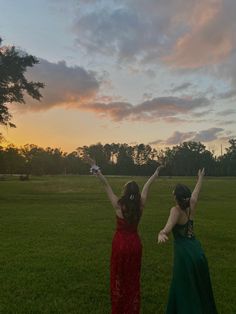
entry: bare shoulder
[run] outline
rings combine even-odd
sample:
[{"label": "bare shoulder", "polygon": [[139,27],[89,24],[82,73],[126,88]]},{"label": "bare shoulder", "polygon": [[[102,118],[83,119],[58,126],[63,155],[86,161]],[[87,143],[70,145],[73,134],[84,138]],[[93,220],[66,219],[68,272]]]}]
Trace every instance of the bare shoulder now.
[{"label": "bare shoulder", "polygon": [[178,217],[181,215],[180,209],[177,207],[175,206],[170,209],[170,214]]},{"label": "bare shoulder", "polygon": [[179,213],[179,211],[178,207],[174,206],[172,208],[171,206],[170,212],[175,213]]}]

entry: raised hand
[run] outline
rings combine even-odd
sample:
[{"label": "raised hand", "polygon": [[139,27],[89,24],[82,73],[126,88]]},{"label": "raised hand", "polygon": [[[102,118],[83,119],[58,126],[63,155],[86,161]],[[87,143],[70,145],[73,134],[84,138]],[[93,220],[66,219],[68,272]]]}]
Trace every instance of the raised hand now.
[{"label": "raised hand", "polygon": [[201,168],[203,169],[199,169],[198,172],[198,176],[199,178],[203,178],[205,174],[205,168]]}]

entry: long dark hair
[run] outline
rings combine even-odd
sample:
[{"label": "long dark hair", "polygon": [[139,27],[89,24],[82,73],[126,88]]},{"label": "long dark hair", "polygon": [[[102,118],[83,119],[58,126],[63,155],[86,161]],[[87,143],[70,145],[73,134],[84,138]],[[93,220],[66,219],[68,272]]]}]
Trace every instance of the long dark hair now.
[{"label": "long dark hair", "polygon": [[118,201],[119,206],[120,205],[124,218],[128,223],[132,224],[136,224],[139,222],[141,215],[141,196],[138,184],[134,181],[131,181],[125,184],[123,194]]},{"label": "long dark hair", "polygon": [[179,206],[182,210],[186,210],[186,209],[190,208],[190,204],[191,192],[189,188],[185,185],[181,184],[177,184],[175,187],[174,191],[173,193]]}]

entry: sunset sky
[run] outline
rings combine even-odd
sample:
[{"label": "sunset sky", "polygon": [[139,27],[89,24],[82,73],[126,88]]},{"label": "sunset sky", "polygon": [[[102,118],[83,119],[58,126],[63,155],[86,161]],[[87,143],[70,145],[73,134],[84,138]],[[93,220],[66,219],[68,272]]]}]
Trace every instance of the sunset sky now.
[{"label": "sunset sky", "polygon": [[116,142],[133,144],[138,143],[150,144],[158,148],[175,145],[188,140],[202,141],[207,148],[219,152],[221,144],[226,148],[228,139],[236,136],[236,17],[236,0],[73,0],[0,0],[0,34],[4,45],[14,45],[38,58],[41,62],[26,74],[29,79],[41,81],[46,84],[41,102],[36,102],[26,97],[26,104],[10,105],[16,129],[0,129],[8,141],[17,145],[32,143],[42,146],[60,147],[66,151],[71,151],[82,145]]}]

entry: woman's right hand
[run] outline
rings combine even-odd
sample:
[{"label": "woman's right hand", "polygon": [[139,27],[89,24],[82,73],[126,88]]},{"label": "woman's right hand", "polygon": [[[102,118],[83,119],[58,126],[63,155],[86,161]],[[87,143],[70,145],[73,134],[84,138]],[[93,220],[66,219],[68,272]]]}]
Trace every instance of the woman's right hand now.
[{"label": "woman's right hand", "polygon": [[199,169],[198,172],[198,178],[203,178],[205,174],[205,168],[201,168],[203,169]]}]

